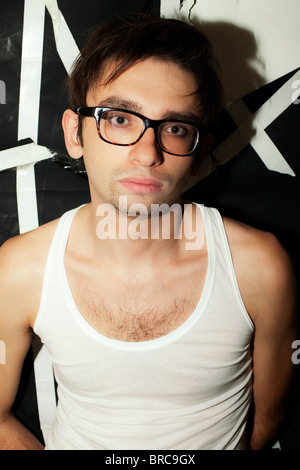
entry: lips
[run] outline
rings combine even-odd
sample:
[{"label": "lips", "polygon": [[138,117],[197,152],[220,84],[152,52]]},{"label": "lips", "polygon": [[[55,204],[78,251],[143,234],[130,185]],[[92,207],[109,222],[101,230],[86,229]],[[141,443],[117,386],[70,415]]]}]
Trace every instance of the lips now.
[{"label": "lips", "polygon": [[139,177],[130,177],[119,180],[120,185],[121,184],[132,192],[140,194],[152,194],[156,193],[160,191],[162,187],[162,183],[159,181],[151,178]]}]

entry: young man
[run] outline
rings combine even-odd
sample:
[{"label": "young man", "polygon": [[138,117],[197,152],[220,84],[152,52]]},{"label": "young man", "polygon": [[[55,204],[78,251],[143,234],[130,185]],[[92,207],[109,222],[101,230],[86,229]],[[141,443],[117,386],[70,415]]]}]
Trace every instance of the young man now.
[{"label": "young man", "polygon": [[[70,108],[64,113],[63,122],[66,146],[71,157],[84,159],[91,192],[91,202],[36,230],[10,240],[2,246],[0,260],[0,332],[6,347],[6,365],[0,366],[0,442],[3,449],[39,449],[44,448],[13,416],[10,410],[16,393],[23,361],[32,339],[32,331],[39,335],[52,358],[58,389],[57,414],[45,449],[262,449],[271,442],[283,417],[285,400],[292,374],[291,345],[295,337],[295,285],[289,258],[274,236],[221,217],[217,211],[184,201],[181,196],[187,180],[210,151],[212,143],[211,132],[221,102],[222,92],[213,56],[207,40],[193,27],[179,21],[135,15],[129,19],[116,19],[99,27],[86,44],[70,78]],[[196,245],[189,245],[192,234],[201,234]],[[249,411],[252,402],[253,418]]]}]

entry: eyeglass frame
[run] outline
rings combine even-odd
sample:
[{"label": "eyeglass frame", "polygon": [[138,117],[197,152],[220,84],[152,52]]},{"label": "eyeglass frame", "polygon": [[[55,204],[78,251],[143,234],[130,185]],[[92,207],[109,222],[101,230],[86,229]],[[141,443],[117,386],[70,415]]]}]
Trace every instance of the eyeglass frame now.
[{"label": "eyeglass frame", "polygon": [[[109,107],[102,107],[97,106],[93,107],[81,107],[77,108],[76,112],[79,116],[84,117],[94,117],[96,121],[97,127],[97,132],[100,138],[105,142],[113,145],[122,146],[133,146],[141,139],[148,128],[154,129],[156,142],[160,149],[164,152],[174,156],[179,156],[183,157],[192,155],[195,151],[204,133],[201,133],[199,127],[194,122],[182,120],[174,119],[168,119],[156,120],[150,119],[146,117],[139,113],[125,109]],[[138,117],[143,121],[144,127],[138,139],[131,143],[127,144],[116,143],[108,140],[104,138],[100,131],[100,127],[101,115],[106,111],[116,111],[133,115]],[[158,133],[158,128],[165,122],[186,124],[194,127],[197,131],[197,135],[196,142],[192,151],[188,153],[182,154],[178,154],[170,152],[163,147],[160,141]]]}]

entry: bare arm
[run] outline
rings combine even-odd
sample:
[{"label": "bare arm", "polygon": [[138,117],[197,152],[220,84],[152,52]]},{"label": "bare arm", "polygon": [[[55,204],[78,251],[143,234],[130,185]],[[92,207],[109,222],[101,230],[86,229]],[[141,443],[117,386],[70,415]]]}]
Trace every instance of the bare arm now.
[{"label": "bare arm", "polygon": [[0,338],[5,346],[5,363],[0,365],[0,449],[13,450],[34,450],[43,449],[42,444],[12,415],[11,410],[19,384],[20,375],[24,359],[31,343],[32,335],[29,319],[27,313],[31,307],[32,289],[28,283],[29,279],[28,272],[24,271],[22,260],[22,249],[18,253],[18,245],[15,241],[11,241],[0,248]]},{"label": "bare arm", "polygon": [[271,444],[284,418],[287,398],[293,375],[293,364],[291,358],[291,344],[297,338],[296,319],[296,284],[291,264],[287,255],[277,242],[271,239],[268,248],[272,254],[268,258],[266,267],[262,267],[261,288],[253,298],[252,312],[255,323],[255,330],[253,356],[253,416],[252,431],[250,439],[250,449],[264,449]]},{"label": "bare arm", "polygon": [[246,307],[254,323],[255,327],[253,346],[253,387],[252,414],[249,418],[248,426],[249,438],[249,448],[254,449],[263,449],[271,444],[284,418],[286,401],[291,384],[293,373],[293,364],[291,358],[291,344],[297,338],[296,319],[296,285],[293,269],[288,255],[276,238],[270,234],[237,224],[229,220],[226,224],[226,229],[228,233],[240,290]]},{"label": "bare arm", "polygon": [[27,428],[25,427],[11,414],[4,419],[0,424],[0,450],[42,450],[45,448],[43,446]]}]

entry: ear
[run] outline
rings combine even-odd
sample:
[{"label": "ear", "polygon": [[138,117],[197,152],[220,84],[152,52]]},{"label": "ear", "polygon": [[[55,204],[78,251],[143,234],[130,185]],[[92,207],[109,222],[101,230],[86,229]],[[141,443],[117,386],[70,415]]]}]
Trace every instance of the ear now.
[{"label": "ear", "polygon": [[196,176],[203,161],[210,155],[213,145],[213,139],[211,135],[208,135],[204,137],[204,138],[201,142],[198,151],[198,155],[197,155],[193,166],[190,175],[191,177]]},{"label": "ear", "polygon": [[78,115],[70,109],[67,109],[64,113],[62,119],[62,125],[64,133],[65,144],[68,152],[71,157],[75,159],[81,158],[82,154],[82,147],[79,141],[78,134],[77,135],[78,129]]}]

